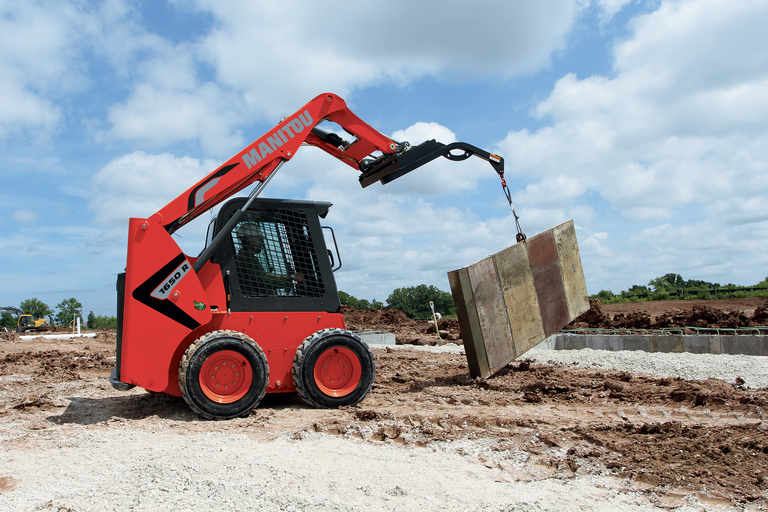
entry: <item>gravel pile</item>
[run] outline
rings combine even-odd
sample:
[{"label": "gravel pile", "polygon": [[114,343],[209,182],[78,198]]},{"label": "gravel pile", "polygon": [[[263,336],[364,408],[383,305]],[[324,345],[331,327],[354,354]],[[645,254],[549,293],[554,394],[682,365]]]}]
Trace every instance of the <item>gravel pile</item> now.
[{"label": "gravel pile", "polygon": [[733,383],[740,377],[748,388],[759,388],[768,387],[768,357],[682,353],[651,353],[640,351],[613,351],[582,349],[580,350],[531,350],[523,356],[541,363],[573,365],[581,367],[611,369],[632,373],[652,375],[658,377],[678,377],[688,380],[703,380],[714,378]]}]

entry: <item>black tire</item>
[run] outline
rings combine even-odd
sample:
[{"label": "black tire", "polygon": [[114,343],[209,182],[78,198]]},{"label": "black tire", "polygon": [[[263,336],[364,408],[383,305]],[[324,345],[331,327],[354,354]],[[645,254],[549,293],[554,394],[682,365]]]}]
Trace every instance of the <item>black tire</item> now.
[{"label": "black tire", "polygon": [[[179,369],[179,385],[184,399],[193,411],[205,418],[219,420],[247,416],[255,408],[264,396],[269,379],[269,369],[267,360],[261,348],[250,338],[244,334],[234,331],[214,331],[199,338],[187,349],[182,358]],[[201,382],[201,371],[210,374],[211,381]],[[224,389],[231,379],[236,385],[229,389]],[[243,373],[236,370],[246,369]],[[221,382],[226,378],[228,382]]]},{"label": "black tire", "polygon": [[[301,398],[311,406],[322,408],[332,408],[357,404],[364,399],[371,389],[375,376],[375,365],[371,351],[358,335],[341,329],[325,329],[317,332],[307,338],[298,348],[293,362],[292,371],[294,385]],[[322,374],[316,376],[316,369],[322,372],[323,362],[318,363],[321,356],[334,360],[332,370],[336,372],[339,378],[337,383],[324,379]],[[350,374],[344,373],[346,365],[350,366]]]}]

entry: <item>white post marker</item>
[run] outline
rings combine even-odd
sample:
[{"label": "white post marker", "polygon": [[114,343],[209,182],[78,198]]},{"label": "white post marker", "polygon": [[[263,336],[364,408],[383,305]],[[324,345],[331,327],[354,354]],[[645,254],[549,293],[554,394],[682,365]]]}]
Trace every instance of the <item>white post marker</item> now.
[{"label": "white post marker", "polygon": [[432,313],[434,323],[438,339],[438,345],[442,345],[443,341],[440,335],[439,330],[436,313],[435,312],[434,303],[435,302],[431,301],[429,303]]}]

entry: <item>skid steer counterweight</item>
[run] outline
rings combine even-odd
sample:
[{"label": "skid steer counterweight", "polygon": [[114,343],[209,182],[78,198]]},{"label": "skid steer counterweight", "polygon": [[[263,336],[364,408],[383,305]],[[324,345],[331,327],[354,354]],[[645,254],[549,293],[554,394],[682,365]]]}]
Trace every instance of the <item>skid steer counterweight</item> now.
[{"label": "skid steer counterweight", "polygon": [[[375,368],[371,352],[358,336],[345,330],[330,256],[320,224],[331,203],[257,199],[281,165],[293,158],[302,145],[314,145],[358,171],[362,188],[379,181],[384,185],[441,156],[457,162],[475,155],[489,162],[500,176],[507,195],[503,158],[464,142],[445,144],[432,140],[416,145],[386,137],[358,118],[336,94],[319,95],[260,137],[147,219],[130,219],[126,272],[118,276],[118,320],[117,363],[110,380],[115,389],[125,390],[137,385],[153,391],[183,396],[193,410],[208,418],[222,419],[247,414],[267,393],[296,391],[310,405],[325,407],[356,404],[371,390]],[[210,225],[206,244],[197,259],[184,254],[170,234],[250,185],[255,185],[248,198],[234,198],[223,204]],[[325,122],[338,124],[346,135],[329,131]]]}]

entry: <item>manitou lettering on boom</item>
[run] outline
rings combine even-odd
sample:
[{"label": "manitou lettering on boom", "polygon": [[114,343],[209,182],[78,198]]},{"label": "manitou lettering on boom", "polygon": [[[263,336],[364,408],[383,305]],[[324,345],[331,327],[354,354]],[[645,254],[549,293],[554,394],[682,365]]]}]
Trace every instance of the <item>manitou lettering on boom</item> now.
[{"label": "manitou lettering on boom", "polygon": [[287,122],[283,127],[278,129],[266,138],[266,142],[262,139],[258,144],[258,148],[251,149],[250,152],[243,155],[243,160],[249,169],[258,163],[269,154],[276,150],[289,140],[293,138],[307,128],[311,129],[313,120],[308,110],[305,110],[305,112]]}]

